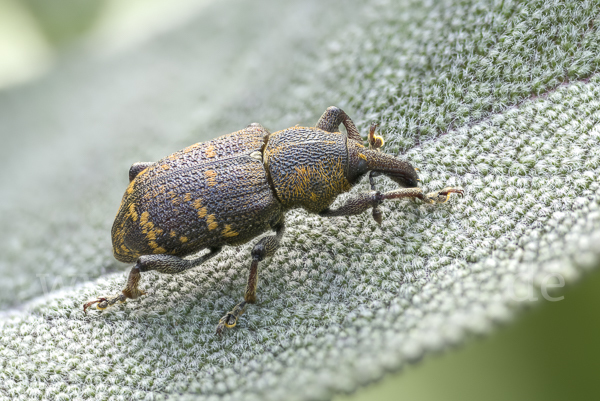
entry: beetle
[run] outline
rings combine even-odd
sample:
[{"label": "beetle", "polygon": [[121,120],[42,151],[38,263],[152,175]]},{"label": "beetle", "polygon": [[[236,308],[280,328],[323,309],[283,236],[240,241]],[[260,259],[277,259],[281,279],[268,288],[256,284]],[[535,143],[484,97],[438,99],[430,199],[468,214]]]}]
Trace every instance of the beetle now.
[{"label": "beetle", "polygon": [[[284,232],[284,215],[290,209],[301,208],[324,217],[358,215],[371,208],[374,220],[381,225],[382,214],[378,206],[385,200],[407,198],[419,199],[428,203],[444,203],[452,193],[463,195],[463,189],[449,187],[425,195],[418,185],[418,174],[411,164],[379,151],[384,143],[383,138],[375,134],[376,125],[371,126],[368,138],[369,148],[365,147],[356,126],[343,110],[333,106],[327,109],[314,127],[297,126],[272,133],[256,122],[241,130],[207,142],[197,143],[156,162],[134,163],[129,170],[129,182],[111,231],[113,252],[116,259],[123,262],[135,262],[122,293],[112,297],[100,297],[83,305],[84,312],[93,304],[100,311],[115,303],[137,298],[146,293],[137,287],[142,273],[153,270],[168,274],[180,273],[198,266],[217,255],[225,245],[240,245],[269,230],[275,231],[274,235],[265,236],[256,243],[251,252],[250,271],[243,300],[220,319],[216,331],[220,336],[226,328],[234,327],[248,305],[255,303],[259,262],[276,252]],[[353,196],[338,208],[330,208],[337,196],[348,191],[368,173],[372,191]],[[402,188],[384,193],[376,192],[373,177],[385,174]],[[208,253],[192,258],[185,258],[206,249]],[[346,129],[346,135],[338,131],[341,123]]]}]

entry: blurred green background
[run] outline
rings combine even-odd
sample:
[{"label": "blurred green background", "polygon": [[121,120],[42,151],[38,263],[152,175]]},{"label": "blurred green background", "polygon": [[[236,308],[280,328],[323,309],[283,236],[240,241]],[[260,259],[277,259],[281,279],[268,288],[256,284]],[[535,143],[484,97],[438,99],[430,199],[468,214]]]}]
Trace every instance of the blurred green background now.
[{"label": "blurred green background", "polygon": [[350,396],[338,396],[335,401],[398,400],[432,401],[437,400],[557,400],[590,400],[598,398],[598,376],[600,369],[600,320],[597,315],[600,308],[600,274],[596,271],[584,281],[562,293],[565,297],[562,301],[552,302],[542,301],[531,310],[527,311],[514,322],[485,338],[473,339],[463,346],[440,355],[430,356],[398,373],[391,374],[379,382],[362,389]]},{"label": "blurred green background", "polygon": [[[480,400],[542,400],[595,399],[597,395],[597,373],[600,369],[600,322],[598,318],[600,274],[596,272],[579,285],[564,291],[564,300],[553,303],[542,301],[512,324],[483,339],[475,339],[455,350],[436,356],[430,356],[411,367],[388,376],[380,382],[371,385],[350,396],[339,396],[337,400]],[[80,54],[99,54],[105,57],[132,48],[147,39],[185,22],[188,15],[199,12],[210,0],[199,1],[185,0],[158,1],[130,0],[126,1],[108,0],[83,1],[79,0],[0,0],[0,89],[18,90],[18,85],[30,84],[57,66],[62,58],[75,58]]]},{"label": "blurred green background", "polygon": [[99,54],[111,54],[129,49],[165,31],[185,23],[189,18],[194,16],[213,0],[130,0],[126,1],[110,0],[81,1],[71,0],[0,0],[0,89],[29,81],[44,74],[56,66],[56,62],[72,53],[79,54],[87,52]]}]

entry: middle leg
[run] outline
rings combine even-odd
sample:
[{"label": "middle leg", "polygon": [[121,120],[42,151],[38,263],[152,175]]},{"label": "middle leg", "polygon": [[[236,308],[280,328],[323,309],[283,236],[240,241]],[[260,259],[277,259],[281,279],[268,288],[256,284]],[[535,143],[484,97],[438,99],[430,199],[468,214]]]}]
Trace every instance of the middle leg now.
[{"label": "middle leg", "polygon": [[[380,225],[381,225],[383,216],[383,214],[378,204],[372,207],[372,216],[375,221]],[[370,171],[369,175],[369,179],[371,191],[376,191],[375,182],[374,178],[382,174],[374,171]]]},{"label": "middle leg", "polygon": [[276,231],[275,235],[264,237],[255,245],[251,252],[252,258],[251,266],[243,301],[237,304],[233,309],[220,319],[216,329],[216,333],[221,335],[226,328],[231,328],[235,326],[238,318],[245,312],[247,304],[251,304],[256,302],[256,292],[258,276],[258,263],[266,257],[272,256],[278,248],[284,232],[284,224],[282,223],[275,227]]}]

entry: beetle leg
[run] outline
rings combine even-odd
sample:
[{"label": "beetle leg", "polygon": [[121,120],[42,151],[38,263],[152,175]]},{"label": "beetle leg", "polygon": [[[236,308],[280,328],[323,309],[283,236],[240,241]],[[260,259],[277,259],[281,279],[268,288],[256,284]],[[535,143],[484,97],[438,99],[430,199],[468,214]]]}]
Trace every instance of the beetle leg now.
[{"label": "beetle leg", "polygon": [[462,196],[465,192],[461,189],[448,187],[441,190],[424,195],[421,188],[416,187],[404,188],[388,192],[382,194],[378,191],[374,191],[367,193],[362,193],[347,200],[345,204],[336,209],[326,209],[318,214],[325,217],[347,216],[356,215],[363,213],[369,208],[373,208],[373,217],[380,225],[382,221],[382,215],[378,207],[384,200],[407,198],[416,198],[431,204],[442,203],[446,202],[452,193],[456,193]]},{"label": "beetle leg", "polygon": [[422,200],[427,203],[432,204],[445,203],[453,192],[461,196],[464,196],[464,190],[457,188],[447,187],[439,191],[432,192],[424,195],[421,188],[415,187],[413,188],[404,188],[384,193],[379,195],[382,201],[388,199],[413,198],[417,198]]},{"label": "beetle leg", "polygon": [[220,247],[216,248],[211,248],[209,253],[192,260],[184,259],[171,255],[166,255],[162,254],[156,255],[144,255],[139,258],[135,266],[131,269],[126,287],[122,291],[122,293],[112,297],[100,297],[93,301],[88,302],[83,305],[84,312],[92,305],[97,304],[96,309],[103,310],[117,302],[125,302],[127,298],[135,299],[146,293],[139,289],[138,285],[141,278],[141,272],[155,270],[161,273],[170,274],[176,274],[197,266],[203,263],[216,255],[221,251]]},{"label": "beetle leg", "polygon": [[382,195],[377,191],[373,191],[368,193],[361,193],[347,200],[345,204],[335,209],[328,208],[320,212],[319,215],[325,217],[348,216],[361,214],[370,208],[373,208],[373,218],[381,225],[381,213],[378,207],[382,200],[378,198]]},{"label": "beetle leg", "polygon": [[348,115],[342,110],[334,106],[330,106],[323,114],[318,121],[316,125],[316,128],[329,132],[339,132],[339,124],[343,124],[346,129],[348,137],[362,144],[363,141],[358,130]]},{"label": "beetle leg", "polygon": [[236,305],[233,309],[220,319],[216,329],[216,334],[221,335],[226,328],[231,328],[235,326],[239,317],[244,313],[247,304],[251,304],[256,302],[256,293],[258,274],[258,264],[266,257],[272,256],[280,245],[280,241],[284,232],[284,224],[282,223],[276,227],[276,234],[262,238],[254,247],[251,252],[252,260],[247,284],[244,296],[244,300]]},{"label": "beetle leg", "polygon": [[[382,220],[383,214],[380,208],[379,209],[379,205],[374,205],[372,211],[372,216],[375,221],[379,224],[381,224]],[[372,191],[376,191],[374,177],[381,175],[382,174],[374,171],[370,171],[369,175],[369,179],[370,185]]]},{"label": "beetle leg", "polygon": [[425,200],[429,203],[433,204],[440,203],[445,203],[449,198],[452,193],[455,193],[460,196],[464,196],[464,190],[459,188],[447,187],[441,190],[429,193],[425,196]]}]

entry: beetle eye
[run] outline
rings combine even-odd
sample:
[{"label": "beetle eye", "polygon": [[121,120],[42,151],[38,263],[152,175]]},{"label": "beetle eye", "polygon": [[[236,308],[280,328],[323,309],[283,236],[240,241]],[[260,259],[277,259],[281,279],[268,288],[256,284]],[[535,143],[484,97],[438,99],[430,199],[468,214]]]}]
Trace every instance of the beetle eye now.
[{"label": "beetle eye", "polygon": [[366,173],[368,168],[366,160],[360,158],[357,164],[357,171],[359,174],[363,174]]},{"label": "beetle eye", "polygon": [[367,173],[368,169],[368,165],[367,161],[362,158],[357,158],[349,165],[348,174],[347,178],[350,183],[356,183],[363,176]]}]

